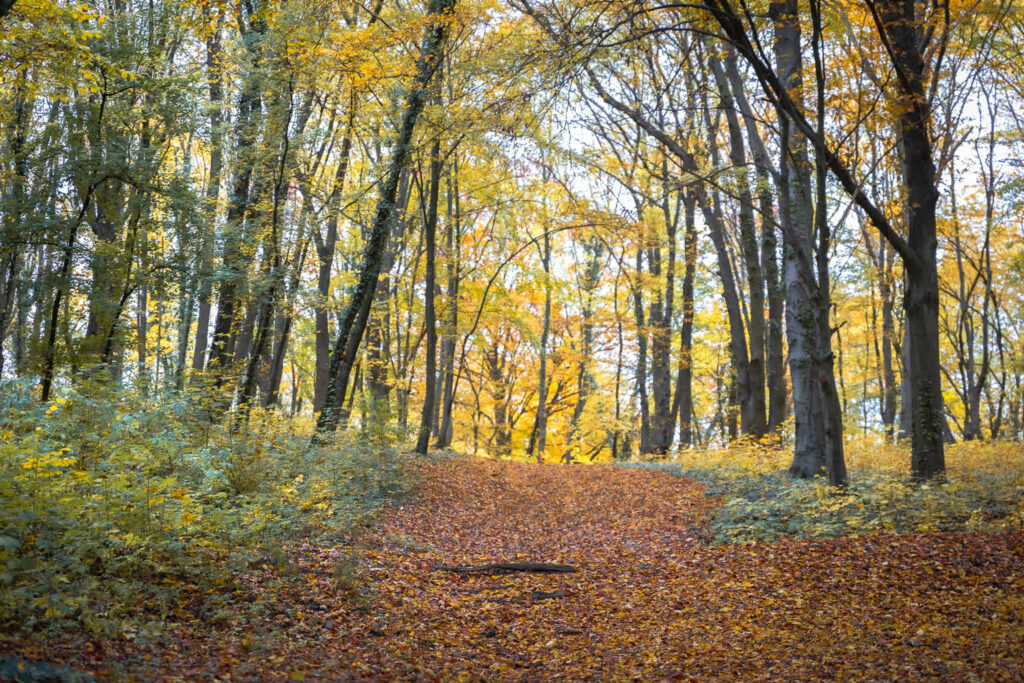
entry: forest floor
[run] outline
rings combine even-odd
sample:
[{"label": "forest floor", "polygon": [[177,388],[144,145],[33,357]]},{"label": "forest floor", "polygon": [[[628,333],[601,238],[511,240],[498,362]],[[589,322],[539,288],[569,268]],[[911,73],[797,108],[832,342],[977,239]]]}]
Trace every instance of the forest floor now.
[{"label": "forest floor", "polygon": [[[356,548],[358,560],[348,561],[352,549],[298,545],[291,559],[291,581],[275,581],[276,568],[256,568],[245,580],[254,599],[247,609],[210,613],[180,611],[157,635],[127,634],[117,640],[0,638],[0,653],[92,670],[100,679],[149,680],[680,680],[701,679],[1021,680],[1024,669],[1024,532],[944,533],[720,546],[707,544],[707,526],[716,504],[696,481],[654,470],[599,466],[538,465],[476,458],[459,458],[423,465],[417,494],[385,512]],[[576,567],[572,573],[461,573],[438,568],[516,562],[560,563]]]}]

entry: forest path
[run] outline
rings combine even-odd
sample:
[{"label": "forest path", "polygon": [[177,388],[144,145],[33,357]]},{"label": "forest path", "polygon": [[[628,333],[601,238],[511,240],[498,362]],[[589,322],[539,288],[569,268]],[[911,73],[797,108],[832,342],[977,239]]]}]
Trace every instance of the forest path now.
[{"label": "forest path", "polygon": [[[605,466],[572,467],[465,458],[425,466],[418,497],[384,517],[363,551],[375,594],[365,616],[346,621],[333,658],[351,676],[377,679],[502,680],[811,679],[949,679],[1020,680],[1024,660],[1024,534],[946,534],[763,544],[741,547],[708,546],[700,534],[715,506],[698,482],[656,471]],[[461,574],[435,569],[439,565],[480,565],[497,562],[557,562],[578,566],[574,574]],[[325,668],[316,677],[338,679],[338,671]]]}]

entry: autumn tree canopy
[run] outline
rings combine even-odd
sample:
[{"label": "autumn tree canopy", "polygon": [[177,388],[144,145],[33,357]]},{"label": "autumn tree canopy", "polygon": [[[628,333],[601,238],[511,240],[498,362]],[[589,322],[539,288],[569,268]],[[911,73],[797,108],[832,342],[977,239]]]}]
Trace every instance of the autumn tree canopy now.
[{"label": "autumn tree canopy", "polygon": [[317,422],[317,438],[382,423],[418,436],[418,445],[562,462],[652,457],[747,436],[792,444],[792,473],[845,483],[843,437],[859,434],[911,441],[915,476],[942,474],[944,442],[1020,436],[1022,431],[1020,121],[1022,16],[1004,1],[926,3],[708,0],[702,4],[526,0],[413,3],[111,1],[80,4],[45,0],[1,6],[2,213],[0,307],[3,377],[28,379],[43,402],[81,385],[133,386],[202,403],[210,418],[241,425],[257,406]]}]

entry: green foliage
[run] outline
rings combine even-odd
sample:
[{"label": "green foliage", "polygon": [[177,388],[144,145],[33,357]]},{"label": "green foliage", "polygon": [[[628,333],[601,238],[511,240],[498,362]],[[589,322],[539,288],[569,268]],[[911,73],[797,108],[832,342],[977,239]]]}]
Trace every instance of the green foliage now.
[{"label": "green foliage", "polygon": [[737,452],[736,464],[723,463],[722,452],[709,453],[704,464],[699,454],[689,456],[686,463],[638,463],[631,466],[658,468],[673,474],[694,477],[707,486],[707,494],[723,501],[710,524],[717,543],[746,543],[777,540],[786,537],[813,538],[969,530],[1021,529],[1024,525],[1024,456],[1019,444],[999,443],[991,444],[964,444],[951,450],[952,466],[945,481],[916,484],[904,472],[883,466],[876,459],[853,450],[851,460],[860,466],[851,470],[850,484],[844,492],[828,487],[826,479],[797,480],[774,468],[780,459],[762,453],[761,468],[750,464],[757,461],[750,452]]},{"label": "green foliage", "polygon": [[5,657],[0,659],[0,680],[11,681],[18,683],[91,683],[96,680],[91,674],[85,673],[63,666],[58,666],[45,663],[28,661],[18,658]]},{"label": "green foliage", "polygon": [[78,624],[95,633],[120,632],[143,620],[158,621],[178,612],[183,604],[199,599],[229,599],[240,570],[271,555],[274,566],[287,565],[287,547],[297,541],[338,544],[408,485],[403,458],[392,448],[351,443],[320,449],[307,449],[308,435],[296,433],[292,424],[272,414],[255,413],[245,431],[211,424],[192,398],[171,395],[158,400],[110,393],[84,383],[47,407],[36,404],[22,384],[4,383],[0,398],[0,623],[35,628]]}]

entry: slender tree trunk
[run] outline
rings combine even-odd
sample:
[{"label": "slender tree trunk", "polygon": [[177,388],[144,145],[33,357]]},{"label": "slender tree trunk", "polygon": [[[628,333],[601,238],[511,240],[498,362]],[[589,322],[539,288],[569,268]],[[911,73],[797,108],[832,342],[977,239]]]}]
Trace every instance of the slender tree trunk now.
[{"label": "slender tree trunk", "polygon": [[[261,72],[263,68],[262,41],[266,28],[261,20],[250,18],[242,37],[248,62],[241,77],[242,83],[235,128],[234,159],[234,178],[228,204],[218,297],[218,304],[207,368],[216,373],[214,384],[219,387],[230,369],[232,357],[238,357],[234,350],[240,304],[239,296],[246,272],[244,249],[246,216],[250,209],[251,185],[258,161],[254,153],[257,136],[257,123],[263,108],[261,96]],[[240,19],[240,25],[245,25],[245,19]]]},{"label": "slender tree trunk", "polygon": [[351,294],[342,315],[338,336],[331,354],[328,388],[324,406],[318,419],[314,443],[319,443],[336,430],[340,419],[341,401],[345,395],[349,376],[366,326],[395,212],[395,203],[400,177],[410,153],[415,126],[426,101],[428,86],[439,65],[449,22],[438,18],[453,11],[455,0],[431,0],[428,13],[432,21],[426,33],[417,67],[416,82],[407,97],[405,109],[390,165],[381,185],[381,193],[370,234],[365,247],[359,280]]},{"label": "slender tree trunk", "polygon": [[896,412],[896,398],[897,386],[893,362],[893,349],[896,331],[894,315],[894,297],[892,291],[892,258],[891,250],[883,240],[879,242],[879,260],[880,266],[878,276],[882,318],[882,388],[883,394],[881,418],[887,441],[892,443],[895,439],[894,427]]},{"label": "slender tree trunk", "polygon": [[929,129],[931,118],[930,103],[924,92],[925,64],[919,49],[920,39],[914,4],[887,0],[873,2],[877,29],[891,43],[891,60],[901,73],[902,104],[899,113],[901,130],[908,225],[907,247],[912,258],[904,260],[906,287],[904,302],[907,331],[907,359],[904,387],[908,395],[912,430],[912,473],[915,479],[927,479],[944,473],[944,406],[942,397],[939,346],[939,297],[937,263],[936,210],[938,195]]},{"label": "slender tree trunk", "polygon": [[745,328],[736,281],[725,242],[724,225],[721,215],[703,191],[698,191],[698,198],[716,254],[718,269],[729,326],[731,360],[733,368],[733,376],[729,384],[735,383],[735,387],[729,391],[730,401],[736,400],[741,407],[740,416],[740,431],[744,434],[748,433],[753,417],[751,412],[752,402],[746,398],[750,393],[749,367]]},{"label": "slender tree trunk", "polygon": [[[780,187],[780,196],[784,243],[784,277],[786,285],[786,322],[795,424],[795,448],[790,473],[798,477],[811,477],[828,471],[831,484],[844,484],[846,479],[843,452],[841,410],[836,390],[831,347],[830,306],[827,294],[827,271],[814,274],[814,268],[822,268],[822,262],[814,256],[821,253],[821,247],[815,244],[816,227],[811,185],[811,170],[805,137],[798,131],[789,136],[789,123],[784,112],[779,112],[786,133],[780,170],[786,188]],[[776,36],[774,47],[779,80],[798,104],[802,101],[802,79],[801,34],[796,0],[773,0],[770,9]],[[823,212],[822,198],[819,193],[819,211]]]},{"label": "slender tree trunk", "polygon": [[22,217],[27,208],[26,201],[28,190],[28,161],[25,149],[25,140],[29,123],[29,103],[25,100],[27,75],[24,70],[20,73],[15,92],[14,114],[9,126],[9,150],[12,158],[13,174],[2,209],[3,219],[3,232],[0,237],[0,262],[4,265],[0,271],[0,375],[4,366],[3,344],[7,336],[9,325],[18,295],[18,277],[21,264],[22,246],[15,244],[4,244],[19,230]]},{"label": "slender tree trunk", "polygon": [[767,414],[765,396],[765,282],[761,266],[759,244],[754,218],[754,207],[747,174],[747,162],[742,130],[737,114],[734,100],[722,65],[714,54],[709,54],[709,62],[718,87],[722,109],[725,113],[730,143],[730,161],[733,167],[733,178],[739,201],[739,218],[741,251],[746,272],[749,297],[748,337],[748,376],[749,388],[744,398],[749,404],[745,409],[750,421],[744,433],[760,438],[767,433]]},{"label": "slender tree trunk", "polygon": [[458,165],[457,156],[453,155],[449,165],[448,182],[448,218],[446,222],[447,316],[444,335],[441,341],[441,362],[444,381],[443,385],[441,422],[434,448],[447,448],[451,445],[453,437],[453,415],[455,384],[455,359],[456,341],[458,333],[460,265],[460,203],[458,193]]},{"label": "slender tree trunk", "polygon": [[264,401],[265,407],[279,403],[280,387],[283,376],[284,362],[289,344],[295,314],[293,301],[299,290],[301,273],[305,264],[309,241],[309,237],[299,238],[302,243],[299,255],[293,263],[288,285],[287,307],[281,319],[271,363],[271,371],[269,376],[268,387]]},{"label": "slender tree trunk", "polygon": [[317,298],[314,307],[315,329],[315,364],[313,408],[314,412],[320,412],[323,407],[329,381],[330,334],[328,310],[331,274],[338,237],[339,202],[349,167],[354,131],[356,111],[358,102],[354,90],[350,96],[348,118],[341,145],[338,164],[331,193],[327,204],[329,212],[325,235],[321,238],[319,231],[315,230],[316,248],[319,264],[317,282]]},{"label": "slender tree trunk", "polygon": [[426,252],[425,289],[425,314],[426,336],[425,387],[423,407],[416,448],[416,452],[423,455],[427,454],[436,399],[437,374],[436,370],[437,358],[437,331],[435,307],[436,267],[436,230],[438,219],[438,208],[442,163],[440,152],[440,136],[433,143],[431,154],[429,200],[427,215],[424,224],[424,239]]},{"label": "slender tree trunk", "polygon": [[[206,55],[210,132],[210,162],[206,193],[206,214],[207,228],[200,247],[199,280],[197,327],[192,364],[193,370],[204,371],[206,364],[206,357],[209,335],[213,271],[213,237],[216,227],[223,161],[222,103],[223,97],[221,68],[220,15],[218,17],[206,43]],[[204,14],[208,15],[208,5],[203,5]]]},{"label": "slender tree trunk", "polygon": [[686,446],[693,445],[693,426],[692,422],[693,406],[692,387],[693,367],[692,341],[694,316],[694,288],[697,254],[697,236],[695,220],[695,198],[690,192],[684,196],[685,220],[684,257],[685,268],[682,289],[682,322],[680,330],[680,344],[679,367],[676,391],[676,399],[680,428],[680,444]]},{"label": "slender tree trunk", "polygon": [[538,463],[543,462],[547,443],[547,429],[548,409],[547,405],[548,391],[547,365],[548,361],[548,348],[550,332],[552,310],[551,265],[551,252],[550,235],[546,228],[543,237],[542,265],[544,273],[544,286],[545,296],[538,375],[538,400],[535,424],[536,435],[535,439],[536,459]]},{"label": "slender tree trunk", "polygon": [[[666,225],[667,259],[664,270],[665,285],[663,289],[659,288],[656,299],[651,308],[650,324],[652,337],[651,355],[654,414],[651,433],[651,450],[661,455],[667,454],[671,447],[675,428],[675,413],[672,409],[671,355],[672,325],[674,310],[676,246],[676,236],[680,210],[678,201],[673,213],[668,192],[662,198],[662,213]],[[652,264],[652,274],[661,276],[661,246],[651,248],[649,259]],[[668,167],[666,159],[662,166],[662,173],[667,177]]]},{"label": "slender tree trunk", "polygon": [[641,419],[639,453],[650,453],[650,427],[649,408],[647,390],[647,353],[648,337],[646,329],[646,317],[644,312],[642,282],[643,264],[643,249],[638,247],[636,258],[636,278],[633,285],[634,313],[636,321],[638,346],[635,382],[636,393],[639,405]]},{"label": "slender tree trunk", "polygon": [[759,287],[767,296],[767,325],[764,331],[765,379],[768,391],[767,420],[767,431],[777,435],[786,417],[787,391],[784,357],[784,290],[780,276],[771,184],[771,176],[775,171],[757,126],[758,120],[747,98],[744,83],[739,71],[735,51],[729,48],[724,64],[733,97],[744,119],[748,143],[755,166],[760,224],[760,258],[765,287]]}]

